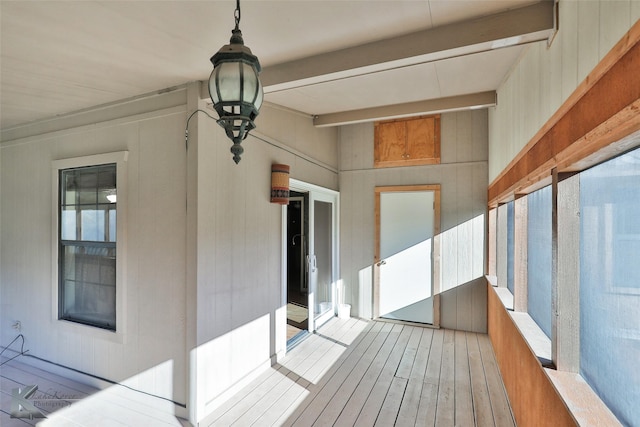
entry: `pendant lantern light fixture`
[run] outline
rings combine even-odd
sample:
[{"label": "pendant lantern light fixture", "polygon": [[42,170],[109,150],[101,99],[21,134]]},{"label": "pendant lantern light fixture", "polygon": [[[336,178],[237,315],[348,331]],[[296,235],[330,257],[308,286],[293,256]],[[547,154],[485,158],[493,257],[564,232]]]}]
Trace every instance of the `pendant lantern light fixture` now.
[{"label": "pendant lantern light fixture", "polygon": [[244,43],[239,25],[241,16],[240,7],[240,0],[236,0],[235,19],[235,24],[229,44],[224,46],[210,58],[214,68],[209,79],[209,92],[215,109],[219,117],[217,121],[225,130],[226,134],[233,142],[231,149],[235,163],[239,163],[244,150],[241,143],[255,126],[254,121],[258,114],[263,100],[263,88],[258,76],[261,69],[258,59]]}]

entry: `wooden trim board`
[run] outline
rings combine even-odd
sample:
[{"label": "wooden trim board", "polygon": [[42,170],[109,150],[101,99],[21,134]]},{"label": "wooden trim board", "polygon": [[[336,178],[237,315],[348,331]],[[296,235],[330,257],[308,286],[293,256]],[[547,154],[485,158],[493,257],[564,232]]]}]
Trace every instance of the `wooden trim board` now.
[{"label": "wooden trim board", "polygon": [[640,130],[640,80],[637,76],[640,65],[640,21],[638,21],[602,60],[556,112],[490,185],[488,191],[489,206],[494,206],[516,193],[524,192],[539,181],[549,177],[553,168],[557,167],[559,172],[576,171],[593,165],[638,143],[624,138]]},{"label": "wooden trim board", "polygon": [[541,364],[519,331],[500,300],[492,285],[488,282],[488,334],[494,349],[497,361],[509,398],[517,426],[577,426],[576,422],[546,374]]}]

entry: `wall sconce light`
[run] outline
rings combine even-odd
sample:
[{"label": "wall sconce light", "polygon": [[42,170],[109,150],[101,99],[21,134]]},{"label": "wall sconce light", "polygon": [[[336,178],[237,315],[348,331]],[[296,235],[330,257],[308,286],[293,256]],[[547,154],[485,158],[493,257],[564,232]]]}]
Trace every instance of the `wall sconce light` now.
[{"label": "wall sconce light", "polygon": [[263,88],[258,76],[261,69],[258,59],[244,43],[239,25],[241,16],[240,7],[240,0],[236,0],[235,24],[229,44],[224,46],[215,54],[210,59],[214,67],[209,80],[209,92],[215,109],[219,117],[217,121],[225,130],[227,135],[233,142],[231,149],[235,163],[239,163],[244,150],[240,144],[255,127],[254,120],[257,116],[263,100]]},{"label": "wall sconce light", "polygon": [[271,202],[284,205],[288,205],[290,192],[289,187],[290,166],[281,164],[272,164],[271,173]]}]

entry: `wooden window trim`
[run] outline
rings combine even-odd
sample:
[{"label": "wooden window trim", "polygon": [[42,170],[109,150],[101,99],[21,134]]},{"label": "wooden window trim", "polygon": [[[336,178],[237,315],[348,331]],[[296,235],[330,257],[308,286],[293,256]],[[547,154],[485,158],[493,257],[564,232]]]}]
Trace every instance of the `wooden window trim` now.
[{"label": "wooden window trim", "polygon": [[433,322],[432,327],[440,328],[440,294],[441,290],[440,275],[441,221],[441,184],[425,185],[383,186],[375,186],[375,239],[373,271],[374,276],[373,291],[373,319],[379,319],[380,275],[380,267],[378,264],[381,259],[380,249],[381,235],[380,225],[381,213],[381,193],[386,192],[434,191],[434,226],[433,249],[432,279],[433,281]]},{"label": "wooden window trim", "polygon": [[611,50],[548,121],[490,185],[488,189],[489,206],[493,208],[516,193],[529,193],[541,187],[540,182],[549,179],[553,168],[557,168],[558,172],[573,172],[583,170],[617,155],[638,145],[638,138],[625,138],[640,131],[640,79],[635,75],[640,67],[640,22],[639,20]]}]

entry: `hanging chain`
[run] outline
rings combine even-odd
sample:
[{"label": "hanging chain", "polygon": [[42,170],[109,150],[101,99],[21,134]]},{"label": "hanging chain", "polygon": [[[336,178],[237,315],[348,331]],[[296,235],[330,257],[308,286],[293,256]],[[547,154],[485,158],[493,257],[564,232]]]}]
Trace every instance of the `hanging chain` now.
[{"label": "hanging chain", "polygon": [[240,0],[236,0],[236,8],[234,13],[235,21],[235,29],[238,30],[241,17],[240,4]]}]

